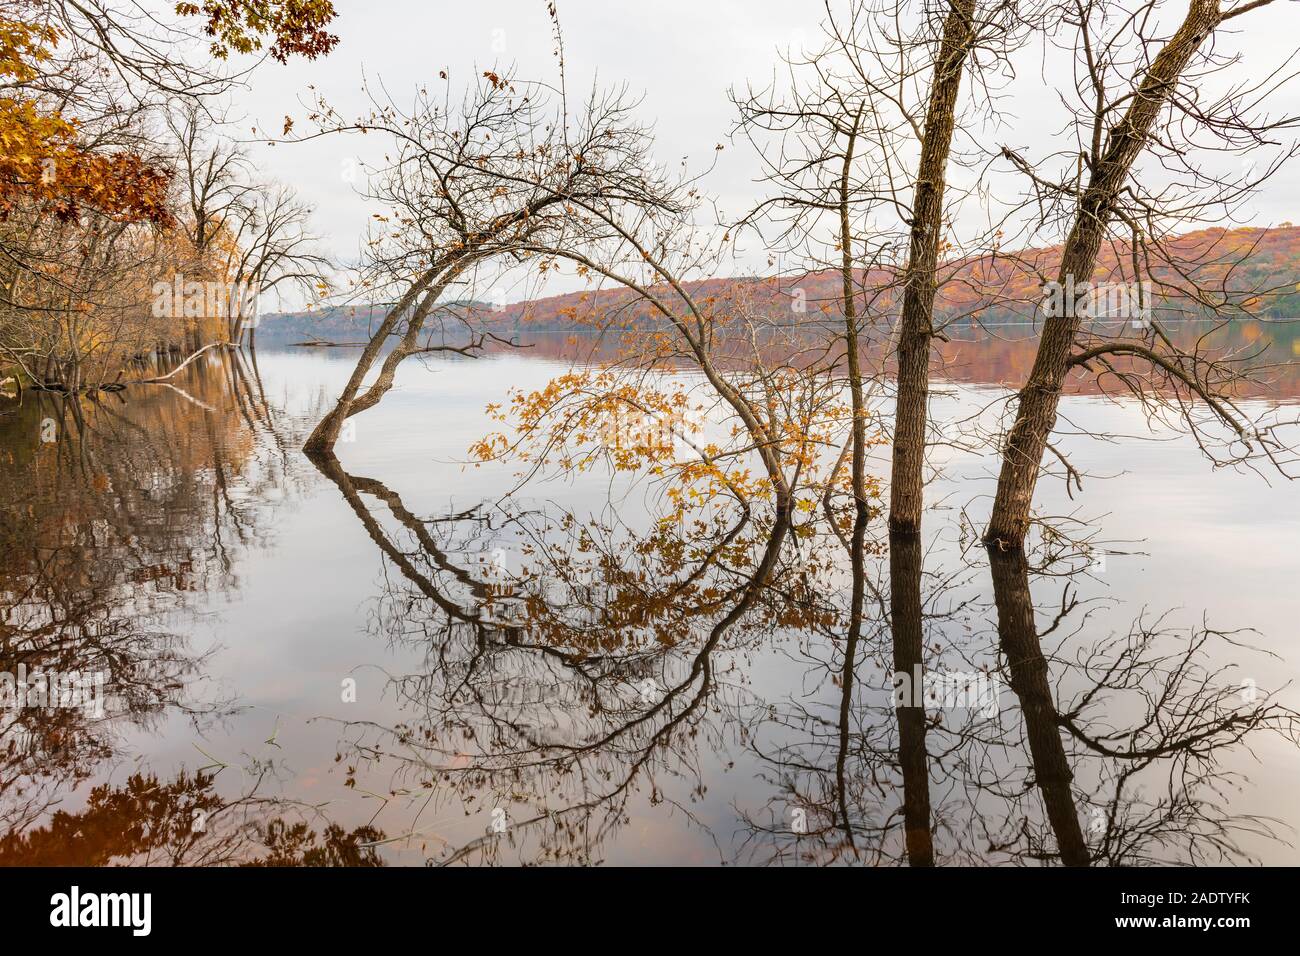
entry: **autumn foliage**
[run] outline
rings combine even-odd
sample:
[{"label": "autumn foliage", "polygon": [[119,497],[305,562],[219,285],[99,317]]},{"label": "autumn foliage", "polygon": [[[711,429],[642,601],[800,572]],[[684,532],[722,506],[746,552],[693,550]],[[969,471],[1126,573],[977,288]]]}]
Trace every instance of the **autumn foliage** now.
[{"label": "autumn foliage", "polygon": [[60,32],[52,26],[0,19],[0,78],[11,91],[0,99],[0,215],[8,216],[18,202],[35,202],[60,221],[75,220],[86,207],[118,220],[162,222],[170,220],[167,192],[170,176],[130,151],[95,152],[83,144],[77,119],[68,117],[57,107],[45,106],[37,97],[24,93],[24,86],[37,80],[59,42]]},{"label": "autumn foliage", "polygon": [[[77,391],[121,379],[125,365],[160,349],[190,351],[230,335],[229,315],[158,308],[157,284],[190,288],[235,286],[247,277],[237,274],[251,244],[268,236],[208,214],[196,231],[192,171],[182,154],[195,143],[158,135],[159,129],[176,132],[174,117],[195,112],[197,92],[220,90],[224,78],[210,68],[159,55],[162,43],[131,31],[157,28],[167,38],[200,15],[216,61],[262,49],[281,62],[292,56],[314,58],[329,52],[339,40],[324,30],[336,14],[328,0],[223,0],[175,4],[176,24],[125,16],[111,6],[0,0],[0,285],[6,290],[0,310],[0,377],[16,369],[26,381]],[[265,205],[263,222],[278,214],[296,215],[288,202],[256,197],[248,186],[243,212]]]},{"label": "autumn foliage", "polygon": [[205,0],[201,3],[183,2],[176,4],[176,13],[185,16],[200,16],[206,18],[204,33],[212,39],[211,54],[218,59],[226,59],[232,51],[245,54],[261,50],[265,35],[273,39],[267,52],[282,64],[292,55],[313,59],[331,52],[339,38],[324,29],[335,17],[334,4],[328,0]]}]

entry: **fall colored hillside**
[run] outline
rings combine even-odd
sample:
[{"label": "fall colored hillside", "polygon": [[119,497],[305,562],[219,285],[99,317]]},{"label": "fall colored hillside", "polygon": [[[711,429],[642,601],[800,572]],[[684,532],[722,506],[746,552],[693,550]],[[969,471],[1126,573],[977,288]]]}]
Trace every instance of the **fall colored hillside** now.
[{"label": "fall colored hillside", "polygon": [[[1149,258],[1143,270],[1167,288],[1165,295],[1154,294],[1155,308],[1169,317],[1202,317],[1206,311],[1191,300],[1193,286],[1209,293],[1212,300],[1244,315],[1267,319],[1300,316],[1300,229],[1287,224],[1275,229],[1210,229],[1186,234],[1165,245],[1165,259]],[[990,325],[1031,319],[1045,282],[1056,279],[1060,261],[1060,246],[954,260],[941,267],[937,313],[948,322],[977,319]],[[717,278],[689,284],[693,297],[718,311],[736,307],[751,315],[798,323],[820,315],[839,318],[840,275],[834,270],[776,278]],[[602,290],[561,295],[507,306],[497,319],[502,325],[550,330],[567,330],[615,325],[658,325],[646,305],[632,305],[632,292]],[[857,275],[857,283],[873,304],[866,314],[893,316],[900,294],[898,274],[877,270]],[[1119,243],[1103,250],[1094,284],[1131,282],[1131,247]]]},{"label": "fall colored hillside", "polygon": [[[1163,259],[1149,258],[1143,271],[1165,290],[1151,293],[1157,316],[1168,319],[1205,317],[1209,309],[1191,295],[1195,287],[1203,298],[1240,318],[1274,319],[1300,317],[1300,228],[1287,224],[1277,228],[1209,229],[1186,234],[1165,245]],[[954,260],[942,266],[937,312],[946,325],[975,321],[990,326],[1031,320],[1046,281],[1055,280],[1060,260],[1060,246]],[[716,278],[687,284],[698,302],[720,315],[733,313],[777,324],[818,323],[839,318],[839,274],[829,270],[799,276]],[[620,328],[654,329],[662,323],[629,291],[597,289],[514,303],[495,311],[481,304],[464,303],[484,324],[506,334]],[[311,340],[358,341],[383,313],[382,307],[366,306],[268,317],[258,332],[262,340],[284,343]],[[878,270],[857,275],[858,286],[872,299],[869,313],[892,319],[899,294],[897,274]],[[1104,249],[1094,284],[1131,282],[1131,248],[1123,243]]]}]

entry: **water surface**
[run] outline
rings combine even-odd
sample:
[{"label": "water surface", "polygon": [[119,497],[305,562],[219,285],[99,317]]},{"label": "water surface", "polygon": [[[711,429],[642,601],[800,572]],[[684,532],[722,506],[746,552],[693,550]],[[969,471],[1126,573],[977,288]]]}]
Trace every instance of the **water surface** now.
[{"label": "water surface", "polygon": [[[1290,709],[1300,707],[1295,629],[1300,489],[1273,476],[1211,468],[1186,436],[1151,429],[1136,404],[1090,390],[1065,397],[1060,445],[1092,477],[1069,499],[1061,482],[1043,480],[1038,501],[1070,539],[1037,541],[1027,568],[993,567],[977,542],[998,466],[986,449],[961,447],[1017,381],[1029,343],[956,342],[932,406],[937,422],[961,422],[941,449],[921,553],[891,555],[880,515],[874,517],[867,629],[857,646],[846,644],[847,562],[836,539],[779,527],[765,514],[716,508],[664,525],[661,491],[650,481],[593,473],[519,483],[516,467],[467,464],[467,448],[491,427],[483,409],[513,387],[538,388],[584,351],[550,338],[533,351],[407,364],[385,402],[359,418],[335,465],[313,465],[297,448],[351,370],[352,351],[259,350],[254,363],[214,357],[181,373],[172,388],[135,389],[72,415],[59,397],[28,394],[1,419],[0,666],[107,672],[108,702],[103,718],[70,708],[0,712],[0,863],[326,863],[897,864],[906,862],[905,777],[891,692],[890,566],[920,590],[927,671],[988,676],[996,707],[928,707],[924,761],[937,863],[1057,864],[1063,811],[1074,814],[1096,862],[1296,862],[1300,761]],[[1246,401],[1282,406],[1296,401],[1287,374]],[[1055,735],[1068,776],[1058,781],[1035,743]],[[1041,657],[1046,684],[1032,686],[1023,668]],[[1014,607],[1035,607],[1030,627],[1014,620]],[[886,447],[872,468],[887,475]]]}]

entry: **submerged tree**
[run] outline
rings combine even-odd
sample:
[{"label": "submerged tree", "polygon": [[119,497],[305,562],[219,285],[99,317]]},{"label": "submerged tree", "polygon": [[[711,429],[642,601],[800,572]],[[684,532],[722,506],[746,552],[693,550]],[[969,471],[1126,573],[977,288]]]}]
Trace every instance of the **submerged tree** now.
[{"label": "submerged tree", "polygon": [[[421,90],[407,113],[390,101],[376,101],[371,115],[345,122],[322,102],[315,117],[324,136],[354,131],[389,136],[395,152],[386,165],[372,173],[369,195],[386,206],[381,228],[367,243],[370,259],[362,284],[369,293],[391,293],[394,300],[374,330],[333,410],[319,424],[305,447],[315,454],[331,453],[346,419],[376,405],[391,387],[399,365],[410,356],[438,352],[473,354],[500,337],[475,313],[447,313],[443,297],[476,270],[524,260],[546,267],[537,249],[591,242],[595,219],[585,213],[595,207],[633,218],[676,209],[678,201],[648,158],[646,133],[631,117],[632,106],[625,93],[593,91],[576,118],[568,114],[564,97],[554,107],[545,86],[486,71],[459,105]],[[449,321],[464,332],[456,344],[434,344],[424,328],[432,315],[441,324]],[[362,390],[367,376],[388,346],[376,380]]]},{"label": "submerged tree", "polygon": [[[1285,154],[1262,171],[1229,176],[1198,166],[1198,154],[1217,147],[1231,151],[1258,146],[1293,121],[1250,116],[1261,100],[1291,77],[1286,67],[1265,73],[1261,81],[1234,86],[1214,100],[1204,90],[1232,61],[1214,50],[1214,40],[1238,16],[1268,5],[1271,0],[1258,0],[1223,9],[1217,0],[1192,0],[1182,21],[1164,41],[1154,2],[1118,10],[1101,2],[1080,2],[1066,8],[1063,30],[1078,65],[1074,92],[1081,104],[1067,125],[1077,140],[1072,162],[1038,166],[1008,148],[1003,154],[1030,181],[1032,201],[1045,220],[1061,215],[1070,223],[1055,280],[1067,293],[1057,309],[1047,311],[1033,369],[1016,397],[1015,420],[1005,438],[996,496],[985,539],[1001,547],[1021,546],[1030,525],[1033,492],[1056,420],[1061,393],[1071,370],[1083,369],[1114,378],[1157,411],[1172,409],[1209,453],[1215,429],[1228,431],[1228,462],[1262,455],[1284,466],[1289,456],[1273,426],[1255,421],[1234,400],[1244,375],[1239,366],[1201,349],[1181,350],[1145,305],[1144,286],[1189,300],[1227,321],[1249,314],[1249,303],[1260,291],[1231,288],[1232,261],[1205,271],[1219,257],[1242,258],[1239,252],[1210,246],[1190,261],[1168,242],[1173,230],[1199,218],[1222,222],[1251,190],[1275,171]],[[1112,337],[1085,330],[1099,257],[1105,243],[1123,243],[1114,256],[1119,271],[1108,278],[1136,285],[1138,309],[1120,317],[1138,328],[1140,334]],[[1168,174],[1147,173],[1138,164],[1145,154],[1156,159]],[[1067,463],[1067,481],[1077,475]]]}]

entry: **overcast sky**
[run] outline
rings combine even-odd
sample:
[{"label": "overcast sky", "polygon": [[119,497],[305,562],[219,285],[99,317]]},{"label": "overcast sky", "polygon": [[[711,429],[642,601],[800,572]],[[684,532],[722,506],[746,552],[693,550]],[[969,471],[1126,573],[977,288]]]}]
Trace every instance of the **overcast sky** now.
[{"label": "overcast sky", "polygon": [[[714,160],[716,144],[727,144],[706,184],[728,214],[742,212],[762,191],[754,181],[759,166],[747,145],[726,139],[736,114],[726,95],[729,87],[771,76],[780,50],[817,39],[824,8],[815,0],[662,0],[653,4],[590,0],[559,0],[570,88],[587,87],[595,77],[603,83],[624,83],[644,96],[642,116],[656,126],[659,159],[672,165],[685,156],[700,168]],[[553,42],[544,0],[493,0],[474,4],[411,0],[334,0],[339,13],[333,28],[342,41],[331,55],[314,62],[264,63],[232,98],[232,115],[246,117],[240,125],[246,136],[252,123],[279,132],[286,114],[304,120],[303,96],[314,85],[345,116],[363,112],[362,78],[381,79],[393,95],[433,81],[444,68],[465,84],[485,69],[515,65],[522,76],[554,76]],[[344,261],[356,258],[359,238],[373,209],[360,199],[345,173],[369,144],[354,138],[336,137],[310,144],[249,145],[264,175],[292,184],[316,210],[315,227],[333,255]],[[1297,48],[1300,5],[1288,0],[1238,20],[1247,30],[1222,42],[1240,50],[1255,70],[1274,67]],[[1053,69],[1053,58],[1042,59],[1040,50],[1018,86],[1010,117],[1020,126],[999,132],[1013,145],[1029,144],[1053,105],[1036,71]],[[1300,189],[1296,184],[1297,165],[1286,170],[1251,207],[1255,221],[1262,226],[1300,218]],[[1274,101],[1273,114],[1300,113],[1299,84]],[[1184,3],[1168,4],[1171,16],[1182,16]],[[1057,52],[1064,70],[1069,60]]]}]

